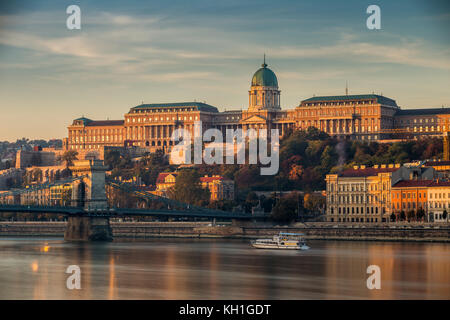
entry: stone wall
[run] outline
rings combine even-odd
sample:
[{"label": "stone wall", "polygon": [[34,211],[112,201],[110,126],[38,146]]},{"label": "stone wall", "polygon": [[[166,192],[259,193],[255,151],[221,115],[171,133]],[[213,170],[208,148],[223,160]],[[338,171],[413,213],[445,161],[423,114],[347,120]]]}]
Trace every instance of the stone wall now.
[{"label": "stone wall", "polygon": [[[159,223],[145,222],[141,223],[125,222],[110,222],[114,238],[141,238],[164,237],[198,237],[251,238],[269,237],[280,232],[304,233],[307,239],[342,240],[385,241],[425,241],[450,242],[450,227],[445,225],[437,226],[397,226],[377,227],[333,226],[275,227],[255,227],[246,226],[242,227],[232,226],[213,226],[203,223],[194,223],[190,222],[184,223]],[[63,237],[66,226],[66,222],[0,222],[0,236],[54,236]]]},{"label": "stone wall", "polygon": [[[29,167],[34,165],[43,166],[52,166],[59,165],[59,162],[57,160],[58,156],[63,154],[63,149],[54,149],[46,148],[45,151],[27,151],[21,150],[17,151],[16,156],[16,168],[21,169]],[[37,161],[40,163],[33,163]]]}]

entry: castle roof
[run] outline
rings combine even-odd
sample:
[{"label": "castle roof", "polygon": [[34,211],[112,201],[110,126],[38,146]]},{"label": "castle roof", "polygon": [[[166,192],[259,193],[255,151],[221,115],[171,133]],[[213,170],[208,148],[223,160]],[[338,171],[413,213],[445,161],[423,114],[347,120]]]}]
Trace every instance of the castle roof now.
[{"label": "castle roof", "polygon": [[446,114],[450,114],[450,108],[446,108],[442,107],[443,108],[434,108],[414,109],[410,109],[398,110],[395,115],[396,116],[405,116],[426,115]]},{"label": "castle roof", "polygon": [[376,102],[385,105],[393,106],[398,107],[395,100],[382,96],[374,94],[366,94],[362,95],[352,95],[330,96],[322,96],[312,97],[302,101],[301,106],[305,103],[318,102],[334,102],[349,101],[372,100],[376,100]]},{"label": "castle roof", "polygon": [[124,120],[101,120],[97,121],[91,121],[84,125],[89,126],[123,126],[124,124]]},{"label": "castle roof", "polygon": [[209,105],[204,103],[196,102],[178,102],[176,103],[166,103],[146,104],[142,104],[134,107],[130,109],[130,113],[136,112],[140,110],[162,109],[171,108],[176,108],[174,109],[189,107],[193,108],[198,111],[218,113],[219,112],[217,108],[211,105]]},{"label": "castle roof", "polygon": [[267,65],[264,63],[261,68],[256,71],[252,78],[251,85],[251,86],[255,86],[278,87],[278,83],[277,78],[275,74],[271,69],[267,68]]}]

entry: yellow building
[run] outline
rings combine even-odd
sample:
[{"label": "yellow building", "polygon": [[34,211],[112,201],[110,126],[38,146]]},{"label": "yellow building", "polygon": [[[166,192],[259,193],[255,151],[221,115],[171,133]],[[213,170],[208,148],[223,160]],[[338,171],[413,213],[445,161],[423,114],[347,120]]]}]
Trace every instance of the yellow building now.
[{"label": "yellow building", "polygon": [[[200,177],[200,183],[203,188],[208,188],[211,194],[210,199],[211,201],[226,200],[234,201],[234,181],[231,180],[218,175],[209,176]],[[164,173],[160,173],[157,178],[155,194],[162,196],[166,196],[167,190],[175,185],[178,172],[166,172]]]},{"label": "yellow building", "polygon": [[432,216],[431,219],[435,222],[449,222],[450,204],[450,181],[443,181],[437,180],[428,186],[427,194],[428,204],[428,213]]},{"label": "yellow building", "polygon": [[303,100],[297,107],[282,110],[281,105],[281,95],[277,77],[265,61],[252,77],[249,92],[248,109],[244,110],[237,109],[221,112],[214,106],[198,102],[184,102],[153,104],[142,104],[131,108],[122,120],[95,121],[84,117],[75,119],[68,129],[68,138],[63,139],[64,148],[78,151],[99,149],[105,146],[138,146],[152,152],[159,148],[168,153],[173,145],[171,138],[172,132],[178,128],[183,128],[193,133],[194,123],[202,120],[203,130],[217,127],[225,136],[226,129],[240,129],[244,131],[253,128],[279,129],[281,137],[290,129],[303,130],[314,127],[331,135],[360,140],[379,140],[397,138],[412,138],[418,136],[435,135],[439,136],[448,131],[450,123],[450,108],[401,110],[395,100],[380,95],[372,94],[329,96],[316,96]]},{"label": "yellow building", "polygon": [[399,169],[401,165],[382,165],[372,167],[358,166],[341,172],[336,174],[328,174],[326,177],[327,199],[326,220],[330,222],[368,222],[372,223],[388,221],[390,210],[391,187],[392,173]]}]

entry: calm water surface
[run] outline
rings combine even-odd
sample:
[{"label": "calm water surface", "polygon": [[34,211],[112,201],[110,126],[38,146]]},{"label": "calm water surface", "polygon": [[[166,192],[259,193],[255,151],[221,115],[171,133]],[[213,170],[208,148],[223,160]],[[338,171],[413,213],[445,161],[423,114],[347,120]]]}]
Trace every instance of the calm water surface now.
[{"label": "calm water surface", "polygon": [[[311,250],[305,251],[280,251],[252,249],[245,240],[156,239],[141,241],[120,241],[109,243],[67,243],[60,239],[28,238],[0,238],[0,299],[367,299],[450,299],[450,248],[448,244],[419,243],[310,241]],[[67,290],[65,269],[70,265],[78,265],[81,269],[81,290]],[[366,268],[370,265],[378,265],[381,269],[381,290],[368,290],[366,286]]]}]

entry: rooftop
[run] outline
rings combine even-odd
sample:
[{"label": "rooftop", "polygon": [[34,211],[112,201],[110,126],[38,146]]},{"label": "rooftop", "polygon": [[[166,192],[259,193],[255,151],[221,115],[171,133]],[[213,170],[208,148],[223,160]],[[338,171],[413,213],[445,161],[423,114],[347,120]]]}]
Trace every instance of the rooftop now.
[{"label": "rooftop", "polygon": [[424,166],[446,166],[450,165],[450,161],[446,161],[445,160],[441,161],[426,161],[424,164]]},{"label": "rooftop", "polygon": [[146,104],[142,104],[134,107],[130,109],[130,113],[134,111],[141,110],[155,109],[168,108],[177,108],[192,107],[196,110],[206,112],[211,112],[215,113],[219,112],[217,108],[213,106],[204,103],[196,102],[181,102],[177,103],[168,103]]},{"label": "rooftop", "polygon": [[450,114],[450,108],[446,108],[442,107],[443,108],[438,108],[418,109],[410,109],[398,110],[395,116],[406,116],[423,115],[427,115],[446,114]]},{"label": "rooftop", "polygon": [[372,100],[376,99],[376,102],[384,105],[388,105],[397,107],[396,101],[392,99],[382,96],[374,94],[365,94],[363,95],[352,95],[330,96],[319,96],[310,98],[302,101],[301,104],[313,102],[326,102],[337,101],[335,102],[344,101],[349,101]]},{"label": "rooftop", "polygon": [[380,173],[385,173],[394,172],[398,170],[400,168],[394,168],[396,167],[390,168],[389,167],[383,168],[375,168],[371,167],[369,168],[347,169],[338,174],[341,177],[361,177],[376,176]]},{"label": "rooftop", "polygon": [[205,177],[200,177],[200,181],[203,182],[210,182],[220,180],[227,181],[231,181],[230,179],[220,176],[203,176]]},{"label": "rooftop", "polygon": [[178,172],[162,172],[164,173],[159,173],[159,174],[156,181],[157,184],[163,183],[165,182],[165,178],[169,175],[172,175],[177,176],[178,174]]},{"label": "rooftop", "polygon": [[449,187],[450,185],[450,181],[446,181],[438,180],[437,181],[433,181],[429,186],[430,187]]},{"label": "rooftop", "polygon": [[124,124],[124,120],[100,120],[98,121],[91,121],[86,124],[86,126],[123,126]]},{"label": "rooftop", "polygon": [[402,180],[391,187],[394,188],[402,188],[421,187],[426,187],[430,186],[433,182],[433,180]]}]

